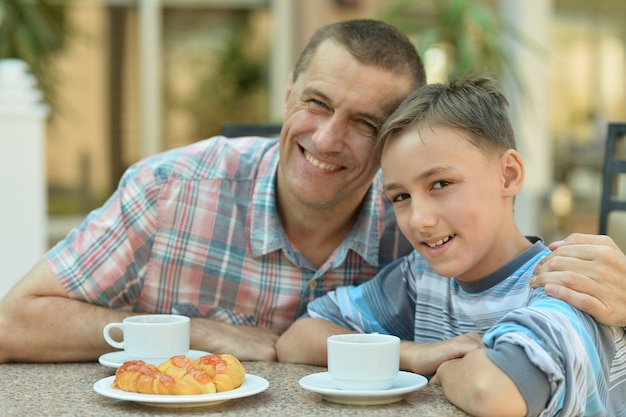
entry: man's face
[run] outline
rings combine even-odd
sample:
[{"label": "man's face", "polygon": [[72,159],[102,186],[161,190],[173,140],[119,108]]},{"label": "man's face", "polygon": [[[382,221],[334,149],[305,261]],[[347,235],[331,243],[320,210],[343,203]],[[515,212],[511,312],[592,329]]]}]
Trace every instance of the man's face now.
[{"label": "man's face", "polygon": [[320,45],[308,69],[299,75],[298,79],[289,84],[284,104],[284,120],[280,148],[281,157],[278,177],[279,191],[283,200],[287,199],[317,210],[332,210],[340,206],[352,211],[359,205],[379,167],[374,152],[374,146],[377,133],[384,120],[403,98],[411,92],[413,87],[411,78],[407,75],[399,76],[375,67],[361,65],[344,49],[330,40]]}]

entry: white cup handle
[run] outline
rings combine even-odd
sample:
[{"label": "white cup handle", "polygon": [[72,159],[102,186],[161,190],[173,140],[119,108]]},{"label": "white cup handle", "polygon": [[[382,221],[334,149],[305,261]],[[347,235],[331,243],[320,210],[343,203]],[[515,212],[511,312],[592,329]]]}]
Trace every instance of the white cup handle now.
[{"label": "white cup handle", "polygon": [[123,334],[123,323],[109,323],[104,327],[103,331],[103,335],[107,343],[112,346],[119,349],[124,349],[124,345],[123,341],[117,341],[112,338],[110,334],[110,330],[114,328],[119,328],[122,332]]}]

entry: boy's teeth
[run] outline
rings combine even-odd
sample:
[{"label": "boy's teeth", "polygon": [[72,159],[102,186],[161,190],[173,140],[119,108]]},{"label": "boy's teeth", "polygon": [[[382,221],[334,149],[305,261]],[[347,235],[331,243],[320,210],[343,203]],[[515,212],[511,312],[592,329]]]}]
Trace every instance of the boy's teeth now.
[{"label": "boy's teeth", "polygon": [[448,236],[436,242],[427,244],[429,247],[434,248],[438,247],[442,245],[451,239],[452,236]]}]

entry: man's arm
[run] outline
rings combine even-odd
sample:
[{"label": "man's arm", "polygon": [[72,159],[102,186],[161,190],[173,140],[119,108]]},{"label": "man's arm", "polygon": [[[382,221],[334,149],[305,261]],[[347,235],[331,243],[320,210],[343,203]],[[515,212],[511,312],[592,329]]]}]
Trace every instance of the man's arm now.
[{"label": "man's arm", "polygon": [[552,243],[548,246],[554,252],[542,260],[536,270],[536,276],[530,281],[533,287],[544,287],[547,294],[568,303],[577,308],[590,314],[598,321],[604,324],[618,326],[626,326],[626,256],[619,248],[612,239],[607,236],[576,234],[572,234],[562,241]]},{"label": "man's arm", "polygon": [[70,299],[54,274],[42,259],[10,291],[0,302],[0,363],[13,361],[22,362],[44,362],[89,361],[97,359],[99,355],[113,350],[102,337],[102,328],[109,322],[120,322],[126,315],[122,313]]},{"label": "man's arm", "polygon": [[[57,278],[43,259],[0,301],[0,363],[9,362],[49,362],[94,361],[101,355],[114,349],[107,344],[102,335],[102,329],[108,322],[118,322],[131,314],[101,307],[69,298]],[[191,322],[191,348],[216,353],[230,353],[242,360],[275,360],[276,356],[274,346],[278,335],[272,330],[238,326],[216,322],[207,319],[193,318]]]},{"label": "man's arm", "polygon": [[430,384],[441,385],[448,400],[470,414],[478,417],[483,416],[496,416],[503,417],[526,416],[527,408],[524,398],[511,378],[489,359],[486,354],[486,348],[472,350],[462,358],[451,360],[443,363],[438,369],[436,375],[431,379]]},{"label": "man's arm", "polygon": [[191,318],[191,336],[190,345],[191,349],[199,350],[214,353],[230,353],[240,360],[259,361],[277,361],[276,344],[279,334],[274,330],[256,327],[235,325],[202,318]]},{"label": "man's arm", "polygon": [[355,332],[336,324],[322,319],[312,318],[302,318],[293,323],[281,336],[276,343],[276,349],[278,361],[292,363],[300,363],[321,366],[327,366],[327,337],[336,334],[353,333]]}]

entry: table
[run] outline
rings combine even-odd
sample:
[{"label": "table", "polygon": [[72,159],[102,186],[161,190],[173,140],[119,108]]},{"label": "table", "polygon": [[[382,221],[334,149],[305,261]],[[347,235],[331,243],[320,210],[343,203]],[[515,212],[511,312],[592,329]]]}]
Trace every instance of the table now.
[{"label": "table", "polygon": [[248,374],[261,376],[269,381],[268,389],[253,396],[231,400],[223,404],[190,408],[164,408],[147,406],[132,402],[112,399],[97,394],[93,389],[93,384],[100,379],[114,375],[115,369],[105,367],[98,363],[34,364],[0,364],[0,413],[3,417],[12,416],[108,416],[204,416],[213,414],[223,416],[276,416],[401,416],[406,415],[427,417],[432,416],[466,416],[468,415],[447,401],[440,387],[427,386],[405,395],[402,401],[384,405],[345,405],[324,401],[321,395],[302,389],[298,382],[302,376],[327,370],[319,367],[269,362],[243,362]]}]

